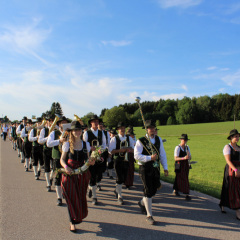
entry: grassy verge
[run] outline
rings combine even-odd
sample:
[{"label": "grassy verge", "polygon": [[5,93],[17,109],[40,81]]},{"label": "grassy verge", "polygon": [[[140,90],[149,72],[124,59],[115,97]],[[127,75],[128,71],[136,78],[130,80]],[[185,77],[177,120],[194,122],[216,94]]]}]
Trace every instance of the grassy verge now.
[{"label": "grassy verge", "polygon": [[[179,138],[182,133],[187,133],[190,140],[188,143],[192,156],[192,160],[198,162],[192,166],[189,175],[190,188],[217,198],[220,198],[224,168],[226,164],[222,151],[224,146],[230,142],[227,139],[229,131],[234,128],[233,122],[223,122],[221,123],[215,123],[197,124],[185,125],[163,126],[158,126],[158,134],[162,139],[166,139],[168,141],[163,144],[167,155],[169,175],[168,177],[164,177],[162,168],[161,171],[161,179],[166,182],[173,183],[175,178],[174,167],[174,149],[180,142]],[[136,126],[135,130],[137,139],[145,134],[145,130]],[[236,121],[235,125],[237,129],[240,125],[240,121]],[[138,171],[138,167],[136,163],[136,171]]]}]

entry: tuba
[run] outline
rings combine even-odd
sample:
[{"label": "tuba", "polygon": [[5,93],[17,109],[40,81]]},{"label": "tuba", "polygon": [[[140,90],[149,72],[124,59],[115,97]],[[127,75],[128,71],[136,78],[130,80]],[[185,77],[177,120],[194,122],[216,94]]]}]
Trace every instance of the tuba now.
[{"label": "tuba", "polygon": [[81,125],[84,125],[83,120],[82,122],[81,118],[79,118],[75,113],[74,115],[74,119],[77,121],[79,121]]},{"label": "tuba", "polygon": [[60,117],[56,114],[55,118],[49,130],[49,134],[53,131]]}]

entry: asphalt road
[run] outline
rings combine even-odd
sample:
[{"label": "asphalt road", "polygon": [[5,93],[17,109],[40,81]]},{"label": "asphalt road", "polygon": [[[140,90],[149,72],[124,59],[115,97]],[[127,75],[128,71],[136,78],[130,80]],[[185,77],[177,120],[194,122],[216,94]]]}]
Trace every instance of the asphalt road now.
[{"label": "asphalt road", "polygon": [[192,201],[186,202],[183,196],[177,197],[172,195],[172,184],[163,183],[163,187],[153,199],[153,215],[157,224],[153,226],[147,224],[145,220],[145,216],[141,214],[137,203],[142,197],[142,186],[139,178],[137,174],[135,176],[135,186],[130,190],[123,188],[123,197],[126,205],[119,206],[113,193],[115,182],[104,175],[102,182],[102,191],[97,192],[99,204],[93,207],[90,200],[88,201],[89,213],[86,219],[79,225],[77,225],[78,233],[71,233],[69,230],[69,222],[66,204],[64,203],[62,207],[56,206],[56,195],[55,190],[51,192],[46,192],[46,185],[43,170],[39,181],[35,181],[33,171],[25,172],[24,167],[17,156],[17,152],[13,150],[8,140],[5,142],[0,138],[0,217],[1,225],[0,227],[2,240],[18,240],[67,239],[105,239],[109,240],[114,239],[129,239],[133,240],[146,239],[192,239],[196,240],[203,239],[238,239],[240,235],[240,221],[237,220],[234,211],[227,209],[227,214],[222,214],[218,206],[218,200],[199,193],[191,192],[192,196]]}]

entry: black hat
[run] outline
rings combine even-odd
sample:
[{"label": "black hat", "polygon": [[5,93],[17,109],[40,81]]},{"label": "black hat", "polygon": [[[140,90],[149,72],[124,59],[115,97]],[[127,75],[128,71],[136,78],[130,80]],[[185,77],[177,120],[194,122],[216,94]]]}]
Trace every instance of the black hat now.
[{"label": "black hat", "polygon": [[41,116],[40,118],[39,116],[36,121],[37,122],[41,122],[42,120]]},{"label": "black hat", "polygon": [[33,120],[29,119],[28,118],[27,123],[32,123],[32,121]]},{"label": "black hat", "polygon": [[25,115],[22,120],[27,120],[28,119]]},{"label": "black hat", "polygon": [[132,129],[128,129],[126,133],[126,135],[136,135],[134,132],[133,127]]},{"label": "black hat", "polygon": [[182,134],[180,138],[179,139],[189,140],[191,139],[188,139],[188,135],[186,134]]},{"label": "black hat", "polygon": [[110,133],[113,134],[117,135],[118,134],[116,130],[117,129],[112,129],[111,128]]},{"label": "black hat", "polygon": [[122,127],[126,127],[126,124],[123,122],[119,122],[116,128],[118,131],[118,128]]},{"label": "black hat", "polygon": [[54,115],[50,115],[46,120],[54,120],[55,118],[55,116]]},{"label": "black hat", "polygon": [[232,129],[234,130],[231,130],[228,137],[227,138],[229,141],[231,138],[231,137],[237,134],[239,135],[238,130],[236,129]]},{"label": "black hat", "polygon": [[68,123],[72,122],[64,116],[62,116],[62,118],[61,116],[57,122],[57,126],[60,122],[64,121],[68,121],[66,122]]},{"label": "black hat", "polygon": [[76,130],[83,130],[84,128],[85,127],[81,125],[79,121],[75,121],[71,122],[71,128],[67,130],[69,131]]},{"label": "black hat", "polygon": [[89,121],[88,122],[88,123],[91,127],[91,121],[95,120],[99,120],[100,123],[102,121],[101,117],[100,119],[97,115],[92,115]]},{"label": "black hat", "polygon": [[[155,128],[156,126],[154,122],[155,121],[150,120],[146,120],[145,123],[146,128]],[[144,126],[143,129],[145,128]]]}]

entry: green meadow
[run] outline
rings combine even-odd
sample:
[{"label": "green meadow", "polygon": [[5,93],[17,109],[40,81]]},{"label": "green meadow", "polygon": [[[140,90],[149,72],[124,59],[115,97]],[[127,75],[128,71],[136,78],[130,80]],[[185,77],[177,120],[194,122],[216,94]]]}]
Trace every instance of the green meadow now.
[{"label": "green meadow", "polygon": [[[169,176],[164,178],[163,169],[161,169],[161,179],[166,182],[173,183],[175,178],[174,167],[174,149],[180,142],[179,138],[183,132],[187,134],[189,139],[188,143],[192,157],[192,161],[197,161],[197,163],[192,165],[192,169],[190,170],[189,177],[190,186],[191,190],[195,190],[212,196],[218,198],[220,198],[224,169],[226,162],[223,153],[223,147],[230,142],[227,139],[229,133],[234,127],[234,122],[220,122],[216,123],[193,124],[181,125],[176,125],[158,126],[158,134],[162,139],[166,139],[168,142],[163,143],[167,155]],[[137,139],[146,133],[145,130],[139,127],[135,127],[134,129]],[[236,121],[235,125],[236,130],[240,125],[240,121]],[[138,168],[136,164],[136,171]]]}]

